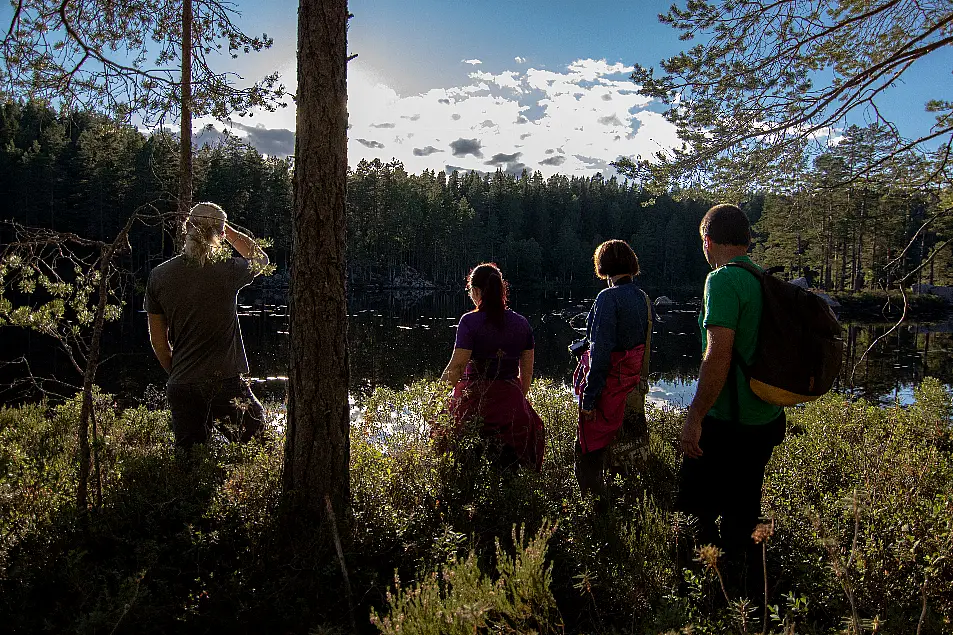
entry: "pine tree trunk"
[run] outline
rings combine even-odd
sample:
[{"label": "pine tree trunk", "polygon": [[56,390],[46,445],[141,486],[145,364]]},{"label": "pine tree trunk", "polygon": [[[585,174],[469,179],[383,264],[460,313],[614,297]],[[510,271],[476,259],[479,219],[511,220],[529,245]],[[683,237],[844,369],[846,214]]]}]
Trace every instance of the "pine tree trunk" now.
[{"label": "pine tree trunk", "polygon": [[834,206],[833,202],[828,202],[827,216],[824,220],[824,232],[826,235],[827,241],[824,246],[824,289],[833,289],[834,249]]},{"label": "pine tree trunk", "polygon": [[840,274],[838,284],[838,290],[843,291],[847,289],[847,269],[848,247],[847,236],[845,235],[842,241],[840,270]]},{"label": "pine tree trunk", "polygon": [[866,197],[862,197],[861,201],[858,227],[856,231],[856,242],[853,275],[854,281],[852,287],[854,291],[859,291],[869,285],[869,281],[867,281],[863,270],[865,237],[868,212],[867,209],[867,201]]},{"label": "pine tree trunk", "polygon": [[184,0],[182,15],[182,44],[181,67],[179,179],[176,232],[176,245],[178,249],[184,244],[185,234],[185,223],[192,204],[193,183],[192,130],[192,113],[191,109],[192,95],[191,71],[192,67],[192,0]]},{"label": "pine tree trunk", "polygon": [[288,416],[285,452],[284,487],[292,496],[304,518],[324,517],[326,496],[337,519],[344,519],[349,497],[349,432],[347,318],[345,287],[345,207],[347,162],[346,129],[346,31],[348,14],[346,0],[299,0],[297,118],[294,181],[293,243],[290,288],[290,358]]}]

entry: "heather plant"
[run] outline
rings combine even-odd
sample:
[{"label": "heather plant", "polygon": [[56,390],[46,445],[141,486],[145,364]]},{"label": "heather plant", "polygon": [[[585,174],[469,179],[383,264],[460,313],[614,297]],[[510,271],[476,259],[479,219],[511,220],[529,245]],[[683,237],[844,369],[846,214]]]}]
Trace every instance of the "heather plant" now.
[{"label": "heather plant", "polygon": [[512,556],[496,541],[496,575],[492,578],[481,571],[476,554],[472,551],[465,557],[456,556],[407,590],[401,587],[399,577],[395,577],[393,593],[387,593],[389,609],[383,616],[371,609],[371,622],[387,635],[407,632],[421,634],[466,634],[476,632],[515,633],[560,633],[563,626],[550,588],[552,564],[546,562],[546,545],[552,530],[545,522],[536,536],[527,539],[523,529],[511,532],[516,554]]},{"label": "heather plant", "polygon": [[[421,579],[438,574],[449,561],[461,567],[477,566],[494,573],[499,548],[511,552],[519,547],[513,543],[512,528],[520,525],[531,535],[540,533],[547,522],[556,523],[548,542],[552,568],[552,592],[564,609],[567,626],[589,624],[603,629],[617,622],[639,624],[668,591],[675,569],[669,553],[673,533],[667,512],[674,492],[675,457],[673,440],[654,436],[652,456],[638,473],[616,476],[612,485],[613,503],[607,513],[596,513],[590,502],[580,498],[573,473],[576,407],[566,387],[547,380],[536,381],[528,397],[545,422],[546,456],[541,472],[501,470],[494,460],[492,445],[479,438],[478,423],[467,430],[454,430],[445,409],[446,388],[433,382],[419,382],[400,391],[379,389],[369,398],[351,431],[352,493],[355,518],[361,528],[362,553],[389,553],[391,558],[375,558],[378,567],[371,582],[383,603],[385,583],[396,571],[399,579]],[[655,408],[651,415],[666,436],[677,428],[677,411]]]},{"label": "heather plant", "polygon": [[82,406],[81,395],[57,407],[42,404],[0,409],[0,501],[0,529],[3,541],[0,553],[0,612],[8,617],[5,626],[15,632],[65,631],[88,632],[117,631],[168,632],[188,623],[200,629],[202,624],[229,623],[254,613],[256,592],[269,588],[262,577],[277,537],[275,529],[282,456],[276,448],[254,443],[242,446],[215,441],[185,456],[174,452],[168,413],[139,407],[120,410],[110,396],[94,391],[95,416],[100,429],[96,450],[102,463],[103,506],[85,517],[75,509],[75,424]]},{"label": "heather plant", "polygon": [[436,382],[420,382],[400,390],[379,389],[351,411],[351,516],[341,522],[341,556],[332,545],[314,545],[313,554],[289,549],[281,532],[281,438],[273,429],[265,443],[227,444],[217,437],[185,456],[174,451],[167,412],[153,407],[120,408],[109,395],[93,392],[103,504],[84,516],[75,509],[76,424],[82,399],[0,410],[0,611],[15,632],[350,632],[350,594],[358,632],[402,631],[450,632],[461,623],[471,632],[700,633],[945,633],[953,620],[951,545],[953,514],[953,442],[950,394],[932,379],[920,386],[914,405],[881,407],[832,395],[804,408],[789,410],[789,434],[769,464],[765,493],[766,524],[757,531],[768,585],[749,584],[747,590],[720,576],[717,551],[695,542],[692,519],[673,512],[682,411],[671,407],[650,407],[651,453],[633,473],[612,475],[609,510],[600,512],[578,494],[571,464],[577,412],[567,387],[537,380],[529,397],[546,424],[546,457],[541,472],[502,470],[476,428],[454,430],[444,410],[447,389]]}]

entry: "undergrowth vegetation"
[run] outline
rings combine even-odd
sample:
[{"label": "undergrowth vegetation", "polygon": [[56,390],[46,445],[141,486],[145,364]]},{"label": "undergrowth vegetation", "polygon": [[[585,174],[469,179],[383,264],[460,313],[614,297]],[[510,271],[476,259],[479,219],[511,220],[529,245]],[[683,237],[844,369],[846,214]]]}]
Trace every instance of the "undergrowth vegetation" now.
[{"label": "undergrowth vegetation", "polygon": [[242,447],[216,441],[183,457],[173,451],[167,412],[143,407],[120,410],[106,394],[95,397],[102,499],[86,516],[74,510],[75,466],[74,434],[80,401],[0,409],[0,611],[10,632],[151,633],[188,632],[351,632],[350,604],[358,630],[370,633],[726,633],[946,633],[953,629],[953,447],[950,395],[934,380],[926,380],[911,407],[880,407],[831,395],[802,409],[789,409],[789,435],[771,459],[765,491],[765,512],[773,522],[761,534],[769,582],[767,607],[760,586],[743,595],[721,584],[717,552],[695,550],[691,520],[673,513],[681,412],[668,406],[650,409],[651,454],[635,473],[615,475],[608,512],[599,513],[577,493],[571,464],[576,410],[564,386],[537,380],[529,397],[546,424],[546,457],[541,473],[501,470],[475,431],[433,439],[432,430],[446,424],[441,386],[423,381],[403,390],[377,389],[351,425],[351,516],[344,557],[353,595],[349,600],[333,547],[317,545],[311,553],[293,552],[282,536],[281,431]]}]

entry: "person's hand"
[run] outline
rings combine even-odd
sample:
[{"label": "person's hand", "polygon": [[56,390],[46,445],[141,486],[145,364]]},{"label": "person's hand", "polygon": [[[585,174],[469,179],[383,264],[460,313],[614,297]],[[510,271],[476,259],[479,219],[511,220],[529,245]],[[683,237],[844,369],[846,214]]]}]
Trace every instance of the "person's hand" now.
[{"label": "person's hand", "polygon": [[579,411],[581,416],[586,420],[593,419],[595,416],[594,410],[587,410],[580,407]]},{"label": "person's hand", "polygon": [[680,449],[688,458],[700,458],[703,454],[699,444],[702,431],[701,419],[694,410],[690,408],[685,419],[680,439]]}]

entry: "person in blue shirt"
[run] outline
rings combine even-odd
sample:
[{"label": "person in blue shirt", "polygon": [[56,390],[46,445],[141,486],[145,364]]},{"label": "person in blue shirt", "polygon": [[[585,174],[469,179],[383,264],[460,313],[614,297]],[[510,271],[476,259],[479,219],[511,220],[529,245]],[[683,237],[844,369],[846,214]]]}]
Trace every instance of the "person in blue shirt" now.
[{"label": "person in blue shirt", "polygon": [[597,295],[587,319],[587,335],[589,350],[584,353],[574,375],[574,386],[579,399],[579,415],[575,453],[575,472],[581,493],[595,495],[604,501],[606,488],[605,477],[609,447],[618,436],[623,423],[627,397],[640,385],[649,319],[647,297],[633,279],[639,272],[638,258],[626,241],[610,240],[599,245],[593,256],[595,274],[610,285]]}]

